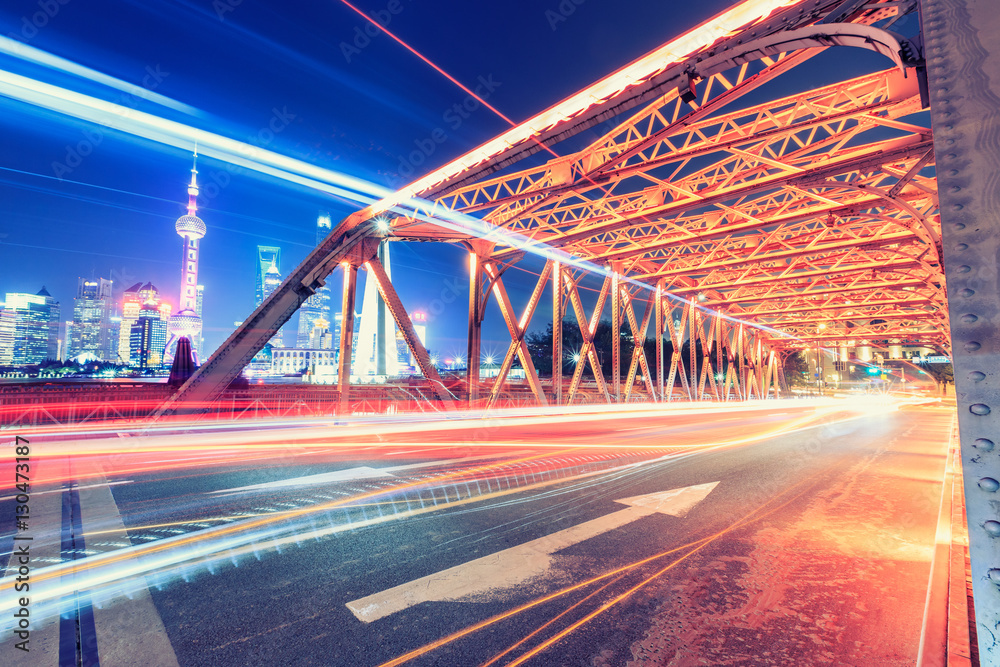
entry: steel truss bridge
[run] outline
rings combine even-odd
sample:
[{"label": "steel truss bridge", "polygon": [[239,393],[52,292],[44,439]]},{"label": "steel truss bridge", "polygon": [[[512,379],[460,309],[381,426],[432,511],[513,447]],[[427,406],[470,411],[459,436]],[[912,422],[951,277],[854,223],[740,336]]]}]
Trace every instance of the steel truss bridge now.
[{"label": "steel truss bridge", "polygon": [[[357,271],[368,271],[427,380],[426,388],[442,406],[503,404],[506,374],[519,359],[535,403],[566,404],[581,400],[585,365],[595,372],[588,396],[604,401],[761,399],[782,394],[781,356],[803,348],[922,345],[954,357],[980,656],[995,655],[1000,609],[1000,515],[996,510],[1000,344],[1000,58],[995,53],[1000,17],[993,0],[747,0],[343,221],[158,411],[162,414],[190,412],[218,400],[257,352],[334,271],[344,271],[339,383],[334,398],[344,407],[351,399],[350,368]],[[463,391],[453,393],[436,373],[378,256],[379,245],[397,240],[461,244],[469,250],[468,373]],[[765,97],[771,85],[825,49],[864,48],[883,55],[886,69],[775,99]],[[495,298],[511,336],[497,379],[479,383],[480,335],[487,302]],[[552,379],[539,378],[524,339],[541,299],[551,299],[554,331]],[[504,273],[531,252],[547,260],[527,303],[515,305],[504,284]],[[572,313],[585,341],[572,376],[564,381],[561,324]],[[614,344],[611,378],[602,375],[593,340],[596,324],[607,314]],[[589,313],[580,296],[581,281],[592,274],[603,282],[596,305]],[[906,16],[920,27],[906,38],[892,31]],[[654,335],[656,353],[647,359],[641,341]],[[622,350],[623,329],[637,344]],[[621,354],[630,362],[621,374]]]},{"label": "steel truss bridge", "polygon": [[[781,395],[783,356],[799,348],[920,345],[951,353],[934,141],[925,110],[930,102],[922,36],[907,39],[891,31],[900,18],[917,12],[917,2],[818,0],[805,1],[747,0],[377,203],[346,218],[168,402],[165,412],[208,403],[220,395],[293,312],[341,266],[344,274],[339,380],[341,401],[349,402],[354,304],[358,269],[367,270],[438,398],[446,404],[456,398],[439,380],[378,257],[379,244],[394,241],[461,243],[471,252],[466,401],[489,407],[502,398],[508,372],[517,358],[538,404],[575,402],[588,363],[605,402],[645,399],[750,399]],[[865,48],[885,55],[885,70],[784,97],[757,102],[773,83],[823,50],[842,47]],[[479,383],[480,332],[488,299],[498,304],[512,339],[497,376],[489,386]],[[552,380],[539,379],[524,338],[542,298],[551,299],[553,316]],[[527,303],[519,310],[504,287],[504,272],[531,252],[546,252],[546,264]],[[584,341],[573,376],[564,382],[561,322],[570,315],[579,323]],[[604,379],[593,342],[596,325],[606,313],[612,324],[612,374]],[[594,273],[603,280],[595,308],[588,313],[579,295],[580,280]],[[558,154],[564,141],[606,126],[611,128],[580,150]],[[651,334],[659,342],[648,360],[641,344]],[[621,349],[621,330],[631,333],[634,349]],[[629,360],[627,374],[619,371],[621,354]]]}]

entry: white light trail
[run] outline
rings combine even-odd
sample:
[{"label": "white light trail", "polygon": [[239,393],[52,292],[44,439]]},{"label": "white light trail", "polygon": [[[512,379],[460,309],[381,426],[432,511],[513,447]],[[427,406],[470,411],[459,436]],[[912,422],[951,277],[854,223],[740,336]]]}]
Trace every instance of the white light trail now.
[{"label": "white light trail", "polygon": [[156,71],[146,73],[142,86],[129,83],[102,73],[4,36],[0,36],[0,53],[1,53],[58,71],[76,76],[120,91],[125,94],[150,101],[162,106],[193,116],[202,117],[204,113],[193,107],[152,91],[153,87],[160,82],[156,80],[160,76]]}]

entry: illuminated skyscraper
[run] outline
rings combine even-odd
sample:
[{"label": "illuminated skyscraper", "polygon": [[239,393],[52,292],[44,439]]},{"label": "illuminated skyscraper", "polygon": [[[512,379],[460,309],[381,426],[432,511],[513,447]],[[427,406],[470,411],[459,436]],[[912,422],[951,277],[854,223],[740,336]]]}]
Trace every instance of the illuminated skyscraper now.
[{"label": "illuminated skyscraper", "polygon": [[18,293],[7,293],[3,310],[13,312],[14,331],[11,357],[13,365],[27,365],[40,363],[48,359],[57,359],[59,352],[59,339],[60,309],[59,304],[44,287],[36,294]]},{"label": "illuminated skyscraper", "polygon": [[150,302],[143,305],[135,322],[131,325],[129,335],[129,365],[143,369],[151,369],[160,368],[164,362],[163,353],[166,347],[167,339],[167,324],[160,316],[159,308]]},{"label": "illuminated skyscraper", "polygon": [[90,280],[78,278],[78,294],[74,300],[73,320],[67,338],[69,339],[68,358],[76,358],[83,355],[101,360],[114,360],[116,355],[111,346],[112,338],[110,330],[111,324],[110,319],[112,311],[112,281],[101,278]]},{"label": "illuminated skyscraper", "polygon": [[161,299],[161,295],[152,283],[148,282],[144,284],[138,282],[124,291],[120,320],[116,362],[120,364],[131,365],[131,328],[137,321],[144,306],[151,305],[157,312],[160,319],[165,322],[169,320],[171,312],[171,306]]},{"label": "illuminated skyscraper", "polygon": [[[271,295],[282,283],[282,279],[276,263],[272,263],[270,267],[265,271],[262,287],[262,297],[258,305],[265,299]],[[269,341],[273,347],[282,347],[283,339],[281,328]]]},{"label": "illuminated skyscraper", "polygon": [[[298,348],[307,348],[311,347],[310,339],[317,320],[322,319],[329,322],[330,314],[331,296],[329,286],[325,285],[318,290],[316,294],[307,299],[299,310],[299,321],[296,344]],[[331,220],[328,214],[322,213],[317,217],[316,240],[317,245],[327,237],[331,230]]]},{"label": "illuminated skyscraper", "polygon": [[0,366],[9,366],[13,365],[14,345],[16,326],[16,315],[15,311],[0,304]]},{"label": "illuminated skyscraper", "polygon": [[190,339],[196,362],[201,357],[202,321],[198,308],[198,289],[199,243],[206,233],[206,225],[197,215],[197,197],[199,193],[196,176],[198,172],[196,166],[197,153],[195,152],[188,192],[189,197],[186,215],[181,216],[175,223],[175,229],[183,241],[183,251],[180,296],[177,313],[170,319],[168,326],[167,358],[171,361],[172,355],[169,351],[174,349],[177,339],[183,336]]},{"label": "illuminated skyscraper", "polygon": [[280,273],[280,258],[281,248],[273,246],[264,246],[258,245],[257,248],[255,270],[256,268],[256,280],[255,307],[260,305],[266,297],[264,285],[266,274],[273,265]]}]

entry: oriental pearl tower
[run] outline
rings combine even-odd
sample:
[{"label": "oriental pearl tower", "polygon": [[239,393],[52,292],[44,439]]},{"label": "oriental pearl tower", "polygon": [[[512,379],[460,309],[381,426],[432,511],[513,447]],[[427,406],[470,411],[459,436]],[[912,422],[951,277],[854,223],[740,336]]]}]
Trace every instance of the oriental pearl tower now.
[{"label": "oriental pearl tower", "polygon": [[202,327],[202,321],[198,309],[197,298],[199,254],[199,242],[206,234],[206,225],[197,215],[197,198],[199,191],[196,178],[197,174],[197,154],[195,150],[188,193],[189,197],[186,215],[181,216],[175,223],[176,231],[183,241],[183,251],[179,308],[175,315],[171,317],[168,323],[168,332],[167,357],[172,358],[178,340],[182,337],[188,337],[197,363],[201,352],[200,347]]}]

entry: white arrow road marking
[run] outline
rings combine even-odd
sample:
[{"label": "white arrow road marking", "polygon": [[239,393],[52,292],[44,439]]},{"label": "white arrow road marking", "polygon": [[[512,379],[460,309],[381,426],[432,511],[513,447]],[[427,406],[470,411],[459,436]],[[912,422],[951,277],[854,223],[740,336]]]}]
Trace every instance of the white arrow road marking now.
[{"label": "white arrow road marking", "polygon": [[616,500],[630,507],[532,541],[439,572],[351,602],[346,605],[359,620],[369,623],[423,602],[436,601],[453,601],[499,589],[511,588],[546,572],[552,563],[551,554],[654,513],[661,513],[683,518],[718,485],[719,481],[662,492]]},{"label": "white arrow road marking", "polygon": [[296,486],[305,486],[364,479],[391,477],[400,472],[410,470],[451,464],[455,463],[516,456],[522,452],[496,454],[431,461],[423,463],[383,468],[373,468],[365,466],[270,482],[211,492],[213,494],[228,494],[247,491],[262,490],[271,490],[283,487]]}]

